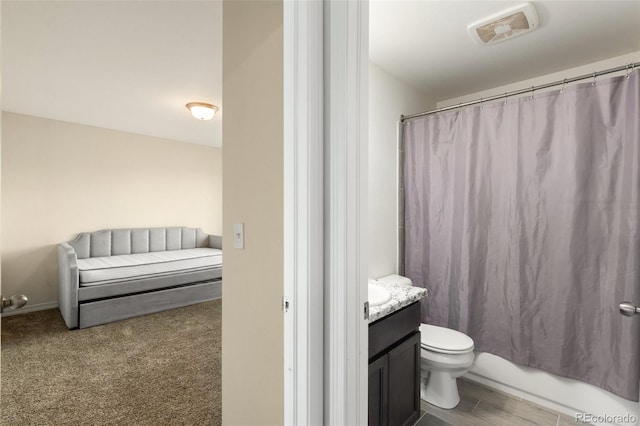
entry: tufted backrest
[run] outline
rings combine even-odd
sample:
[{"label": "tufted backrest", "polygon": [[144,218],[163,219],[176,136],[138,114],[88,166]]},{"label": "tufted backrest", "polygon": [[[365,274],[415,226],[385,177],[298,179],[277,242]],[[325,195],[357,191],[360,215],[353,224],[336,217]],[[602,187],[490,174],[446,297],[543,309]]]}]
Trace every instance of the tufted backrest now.
[{"label": "tufted backrest", "polygon": [[74,240],[68,243],[74,248],[78,259],[118,255],[143,253],[174,250],[208,247],[208,235],[198,228],[174,227],[167,228],[146,228],[124,229],[111,229],[79,234]]}]

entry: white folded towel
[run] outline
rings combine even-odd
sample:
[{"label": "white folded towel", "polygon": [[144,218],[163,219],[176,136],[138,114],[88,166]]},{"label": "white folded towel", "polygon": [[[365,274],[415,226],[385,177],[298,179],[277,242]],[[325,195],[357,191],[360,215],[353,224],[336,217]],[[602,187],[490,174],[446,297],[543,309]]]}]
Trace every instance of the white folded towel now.
[{"label": "white folded towel", "polygon": [[409,278],[402,276],[394,274],[393,275],[389,275],[384,277],[377,280],[376,279],[377,283],[383,283],[392,284],[400,286],[412,286],[412,282]]}]

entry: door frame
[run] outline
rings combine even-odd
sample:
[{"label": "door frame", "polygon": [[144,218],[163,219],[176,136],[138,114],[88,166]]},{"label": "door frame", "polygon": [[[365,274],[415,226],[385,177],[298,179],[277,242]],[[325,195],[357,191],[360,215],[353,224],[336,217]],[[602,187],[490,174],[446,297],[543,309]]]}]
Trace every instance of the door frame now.
[{"label": "door frame", "polygon": [[284,0],[284,280],[284,370],[285,374],[284,417],[286,425],[300,425],[323,424],[323,401],[324,331],[323,327],[324,247],[323,235],[324,229],[323,115],[324,103],[323,66],[323,1],[298,1]]},{"label": "door frame", "polygon": [[325,262],[325,355],[325,423],[335,425],[361,425],[367,423],[368,407],[368,322],[366,313],[368,264],[367,247],[368,219],[368,149],[368,1],[325,1],[325,157],[326,161],[325,174],[326,213],[325,230],[326,257]]},{"label": "door frame", "polygon": [[284,297],[289,306],[285,311],[284,365],[285,369],[285,424],[316,424],[353,425],[367,423],[368,385],[368,325],[363,307],[367,299],[367,204],[368,58],[368,0],[348,1],[313,0],[305,1],[284,0],[284,17],[285,151],[284,155],[285,189],[285,274]]}]

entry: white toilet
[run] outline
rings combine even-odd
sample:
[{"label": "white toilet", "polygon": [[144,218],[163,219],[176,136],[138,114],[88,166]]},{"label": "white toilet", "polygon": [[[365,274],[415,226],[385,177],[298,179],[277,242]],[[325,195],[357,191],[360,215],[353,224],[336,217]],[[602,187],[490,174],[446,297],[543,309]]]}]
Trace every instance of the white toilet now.
[{"label": "white toilet", "polygon": [[[446,409],[451,409],[458,405],[460,399],[457,386],[456,379],[466,373],[472,365],[474,358],[474,342],[469,336],[455,330],[421,323],[420,329],[421,335],[421,398],[431,404]],[[379,279],[375,281],[404,286],[411,286],[412,282],[409,278],[398,275],[390,275]]]},{"label": "white toilet", "polygon": [[456,379],[468,371],[474,361],[474,342],[469,336],[455,330],[421,323],[420,329],[421,335],[421,398],[431,404],[446,409],[451,409],[458,405],[460,399],[457,386]]}]

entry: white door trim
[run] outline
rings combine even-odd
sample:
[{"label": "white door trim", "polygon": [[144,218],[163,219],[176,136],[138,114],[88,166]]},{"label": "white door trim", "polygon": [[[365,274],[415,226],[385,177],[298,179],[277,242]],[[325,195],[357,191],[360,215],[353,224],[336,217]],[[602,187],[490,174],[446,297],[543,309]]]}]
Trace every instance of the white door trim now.
[{"label": "white door trim", "polygon": [[323,0],[300,1],[284,0],[284,184],[284,246],[285,296],[290,304],[285,313],[285,335],[284,339],[285,385],[284,416],[286,425],[323,425],[323,270],[324,266],[323,245],[323,101]]},{"label": "white door trim", "polygon": [[368,324],[364,317],[364,304],[367,299],[367,187],[368,73],[368,1],[326,1],[324,12],[325,54],[324,60],[325,72],[325,296],[325,423],[333,425],[367,425],[368,384]]},{"label": "white door trim", "polygon": [[289,309],[285,314],[285,425],[306,424],[359,425],[367,423],[368,327],[363,310],[367,295],[367,263],[366,242],[367,222],[368,4],[366,0],[350,1],[306,1],[284,0],[284,75],[285,131],[284,152],[285,194],[285,296],[289,302]]}]

